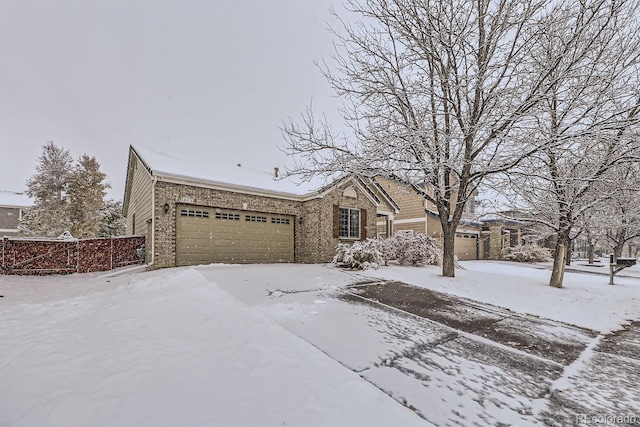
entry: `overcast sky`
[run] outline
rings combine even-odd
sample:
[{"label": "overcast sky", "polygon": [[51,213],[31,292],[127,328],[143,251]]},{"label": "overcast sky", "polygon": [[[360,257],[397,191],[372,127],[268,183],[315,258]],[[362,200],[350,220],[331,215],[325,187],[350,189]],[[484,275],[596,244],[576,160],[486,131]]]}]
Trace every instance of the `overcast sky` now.
[{"label": "overcast sky", "polygon": [[25,191],[25,182],[33,173],[42,146],[50,141],[69,149],[74,159],[85,153],[97,158],[113,187],[108,196],[122,199],[129,144],[139,144],[182,157],[210,156],[213,168],[217,161],[239,163],[248,156],[264,161],[266,171],[281,163],[282,154],[276,147],[284,142],[278,128],[285,117],[299,115],[313,98],[314,109],[327,112],[333,121],[337,104],[327,84],[314,65],[314,60],[328,59],[332,51],[332,39],[328,29],[330,0],[302,1],[298,0],[240,1],[204,0],[1,0],[0,8],[0,190]]}]

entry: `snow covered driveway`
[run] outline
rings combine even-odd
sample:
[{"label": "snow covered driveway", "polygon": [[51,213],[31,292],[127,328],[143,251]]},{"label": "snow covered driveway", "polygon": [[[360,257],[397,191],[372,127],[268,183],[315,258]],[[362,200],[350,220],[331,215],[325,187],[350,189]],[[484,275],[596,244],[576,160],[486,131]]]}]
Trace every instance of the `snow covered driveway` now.
[{"label": "snow covered driveway", "polygon": [[353,372],[287,331],[263,314],[244,305],[193,269],[172,269],[106,280],[88,280],[86,275],[38,278],[0,277],[0,370],[0,427],[61,426],[257,426],[424,425],[423,420]]},{"label": "snow covered driveway", "polygon": [[[534,268],[487,263],[471,263],[453,279],[439,278],[437,269],[393,267],[357,274],[322,265],[207,266],[164,270],[107,279],[91,275],[35,278],[0,276],[0,413],[0,426],[216,426],[220,425],[301,426],[478,425],[515,424],[519,425],[572,424],[583,411],[640,417],[637,350],[640,340],[637,323],[620,330],[627,321],[640,318],[637,300],[640,280],[626,278],[614,287],[601,286],[595,277],[568,274],[565,290],[549,289]],[[578,351],[566,360],[520,350],[514,342],[496,342],[495,336],[472,333],[442,320],[461,311],[440,309],[439,318],[418,316],[364,301],[355,303],[346,299],[345,288],[357,281],[380,279],[399,280],[525,313],[556,313],[546,317],[605,333],[594,337],[574,327],[536,318],[534,323],[543,326],[534,334],[552,343],[566,340],[577,345]],[[505,330],[522,330],[527,316],[503,316],[505,309],[491,306],[492,315],[507,319]],[[583,314],[595,304],[599,309]],[[558,304],[564,309],[551,311]]]}]

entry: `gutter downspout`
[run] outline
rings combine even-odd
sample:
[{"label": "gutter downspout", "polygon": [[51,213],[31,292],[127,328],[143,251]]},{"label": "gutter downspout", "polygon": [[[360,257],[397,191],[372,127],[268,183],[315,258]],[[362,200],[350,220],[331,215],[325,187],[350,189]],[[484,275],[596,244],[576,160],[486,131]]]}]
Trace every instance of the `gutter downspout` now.
[{"label": "gutter downspout", "polygon": [[151,261],[146,265],[151,268],[154,264],[155,258],[155,189],[158,178],[154,175],[151,176],[153,177],[152,184],[152,196],[151,200],[152,204],[151,209],[152,209],[151,216],[151,252],[150,250],[151,256]]}]

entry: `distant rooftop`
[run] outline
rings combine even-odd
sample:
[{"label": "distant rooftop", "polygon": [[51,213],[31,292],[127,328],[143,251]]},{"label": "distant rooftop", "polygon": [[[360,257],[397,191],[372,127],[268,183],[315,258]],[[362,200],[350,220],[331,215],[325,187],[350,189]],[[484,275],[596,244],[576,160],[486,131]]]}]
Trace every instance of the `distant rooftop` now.
[{"label": "distant rooftop", "polygon": [[[327,183],[321,179],[310,182],[297,183],[293,179],[281,178],[285,168],[282,164],[278,165],[268,165],[259,158],[252,157],[252,153],[247,153],[246,157],[235,162],[227,161],[221,155],[219,158],[202,156],[194,158],[182,157],[178,148],[175,153],[163,152],[141,145],[134,145],[134,149],[150,169],[158,175],[168,175],[186,177],[201,181],[207,181],[249,187],[276,192],[287,193],[297,195],[303,195],[311,193],[321,188]],[[276,168],[280,179],[276,180]]]},{"label": "distant rooftop", "polygon": [[0,190],[0,206],[9,207],[29,207],[33,205],[33,201],[24,193],[16,192],[12,191]]}]

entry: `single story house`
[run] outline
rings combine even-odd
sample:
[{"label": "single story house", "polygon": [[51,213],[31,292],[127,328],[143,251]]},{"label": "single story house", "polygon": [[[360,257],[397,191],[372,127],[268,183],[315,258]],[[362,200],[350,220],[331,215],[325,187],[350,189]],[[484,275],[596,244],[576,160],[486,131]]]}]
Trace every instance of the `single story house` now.
[{"label": "single story house", "polygon": [[25,210],[33,205],[32,200],[26,195],[27,194],[9,191],[0,191],[0,236],[15,236],[19,233],[18,228],[23,214]]},{"label": "single story house", "polygon": [[146,235],[146,261],[155,268],[211,263],[238,263],[293,262],[306,263],[329,262],[334,256],[337,243],[343,241],[348,242],[376,236],[380,229],[378,222],[387,223],[386,235],[391,234],[391,225],[399,210],[398,206],[384,189],[375,181],[354,176],[346,176],[316,190],[278,178],[279,168],[266,170],[247,164],[226,164],[220,159],[214,164],[200,160],[191,161],[140,146],[130,146],[123,207],[128,235]]}]

